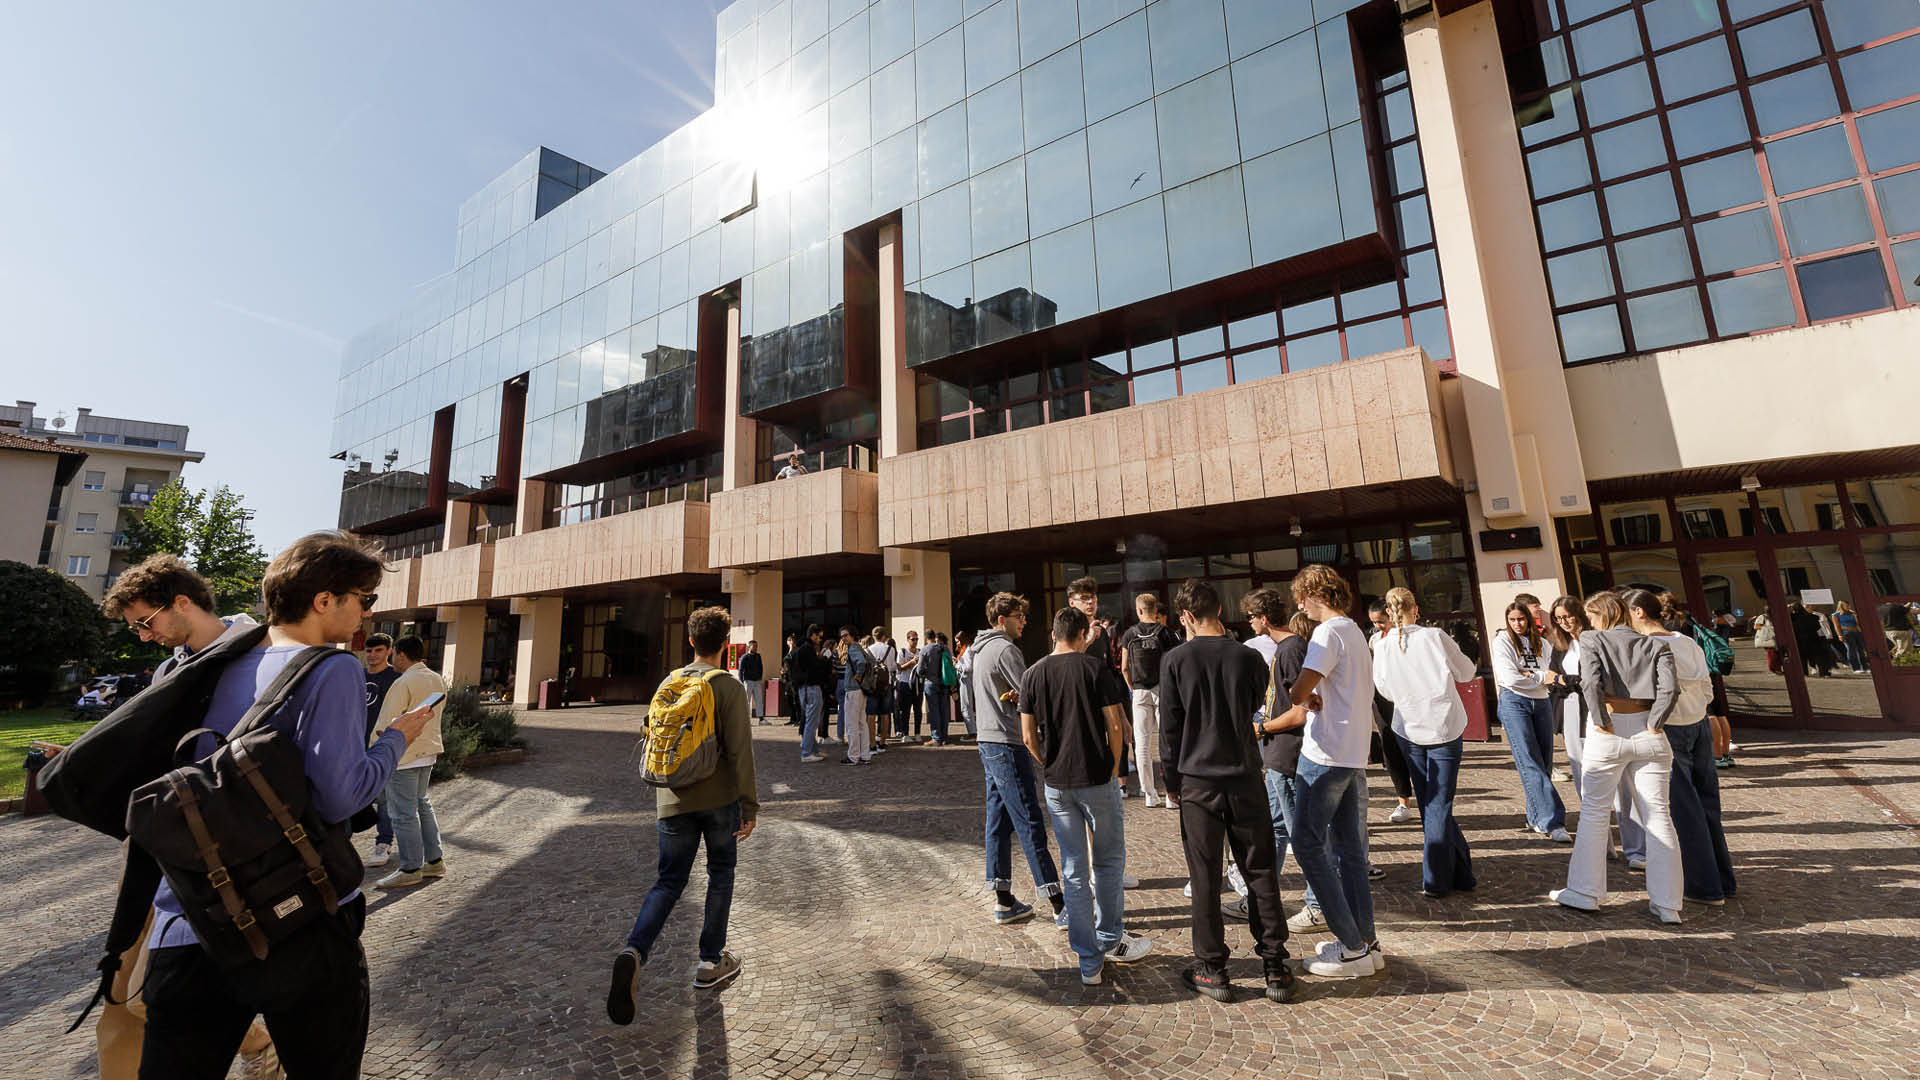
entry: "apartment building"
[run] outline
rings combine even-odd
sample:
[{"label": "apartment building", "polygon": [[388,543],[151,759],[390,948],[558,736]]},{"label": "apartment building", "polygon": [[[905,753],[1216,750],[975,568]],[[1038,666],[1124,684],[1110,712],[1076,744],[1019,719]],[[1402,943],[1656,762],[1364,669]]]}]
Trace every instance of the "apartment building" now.
[{"label": "apartment building", "polygon": [[[1740,660],[1729,686],[1738,723],[1892,728],[1920,723],[1920,664],[1883,627],[1920,600],[1920,365],[1920,7],[1860,0],[741,0],[719,13],[715,106],[629,162],[603,173],[541,147],[460,207],[453,272],[347,348],[335,411],[342,526],[383,538],[396,561],[376,618],[427,628],[455,682],[500,682],[531,703],[540,681],[570,672],[574,695],[635,700],[685,654],[685,613],[703,602],[731,605],[737,638],[777,657],[783,632],[814,624],[953,630],[980,626],[985,596],[1009,588],[1050,609],[1083,574],[1100,581],[1102,610],[1124,625],[1133,595],[1202,576],[1233,600],[1315,561],[1339,566],[1366,600],[1400,584],[1473,652],[1515,593],[1552,596],[1630,582],[1674,589],[1705,619],[1725,611]],[[1787,627],[1793,604],[1828,613],[1842,600],[1859,610],[1867,672],[1824,678],[1792,636],[1777,674],[1747,634],[1758,614]],[[807,472],[777,479],[794,451]]]},{"label": "apartment building", "polygon": [[0,406],[0,433],[22,435],[84,456],[84,463],[60,483],[57,499],[49,502],[38,563],[61,572],[96,599],[102,597],[116,575],[125,567],[126,523],[145,508],[157,491],[179,476],[187,463],[203,461],[203,452],[187,449],[187,426],[95,415],[89,408],[78,408],[70,423],[63,414],[49,419],[38,414],[36,402],[18,400],[14,406]]}]

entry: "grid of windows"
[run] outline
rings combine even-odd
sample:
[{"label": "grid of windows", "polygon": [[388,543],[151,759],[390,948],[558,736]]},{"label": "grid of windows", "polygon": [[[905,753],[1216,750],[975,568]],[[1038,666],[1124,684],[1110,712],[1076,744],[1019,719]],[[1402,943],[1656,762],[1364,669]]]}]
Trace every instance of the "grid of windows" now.
[{"label": "grid of windows", "polygon": [[1564,357],[1574,363],[1840,318],[1920,302],[1920,4],[1885,0],[1545,0],[1552,28],[1539,47],[1548,87],[1515,103]]},{"label": "grid of windows", "polygon": [[1237,319],[1214,318],[1203,328],[1177,334],[1166,328],[1135,331],[1122,349],[1061,357],[1039,371],[975,370],[962,382],[921,375],[917,391],[920,446],[942,445],[1326,365],[1418,344],[1442,364],[1451,362],[1452,350],[1407,74],[1398,70],[1378,80],[1372,88],[1390,202],[1400,253],[1391,278],[1346,287],[1333,276],[1326,295],[1299,301],[1276,300],[1273,309]]},{"label": "grid of windows", "polygon": [[550,501],[546,513],[546,527],[580,523],[648,507],[686,500],[705,502],[711,492],[720,490],[721,454],[709,453],[653,467],[604,483],[588,485],[549,484]]}]

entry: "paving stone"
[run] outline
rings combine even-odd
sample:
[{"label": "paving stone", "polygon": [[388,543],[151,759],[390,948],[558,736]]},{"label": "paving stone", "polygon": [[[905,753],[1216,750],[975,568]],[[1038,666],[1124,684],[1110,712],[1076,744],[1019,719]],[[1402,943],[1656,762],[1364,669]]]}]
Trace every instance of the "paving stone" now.
[{"label": "paving stone", "polygon": [[[1689,906],[1680,928],[1652,922],[1640,876],[1610,865],[1611,899],[1599,915],[1567,911],[1544,900],[1563,881],[1569,849],[1522,835],[1519,783],[1502,744],[1468,748],[1458,807],[1482,885],[1476,893],[1431,902],[1418,895],[1419,825],[1386,825],[1391,798],[1383,773],[1372,775],[1372,858],[1389,872],[1373,893],[1389,972],[1362,981],[1301,980],[1297,1003],[1278,1007],[1255,995],[1260,971],[1244,924],[1227,924],[1243,1000],[1224,1005],[1194,997],[1177,982],[1191,943],[1176,814],[1127,800],[1129,870],[1144,880],[1128,895],[1128,928],[1153,938],[1156,955],[1082,988],[1064,937],[1043,917],[1010,928],[992,925],[981,850],[981,769],[970,747],[895,749],[864,769],[799,764],[793,728],[756,727],[762,824],[741,849],[729,944],[746,960],[742,977],[718,995],[690,988],[706,876],[700,866],[639,981],[641,1022],[616,1028],[603,1015],[608,966],[651,879],[656,853],[652,798],[630,764],[639,711],[608,706],[525,716],[534,755],[434,788],[451,873],[423,887],[373,899],[365,934],[375,1002],[364,1073],[377,1078],[535,1076],[881,1078],[1156,1077],[1887,1077],[1913,1075],[1920,1019],[1920,741],[1887,736],[1761,735],[1749,740],[1739,768],[1722,774],[1727,829],[1741,887],[1725,908]],[[0,986],[0,1077],[91,1076],[92,1038],[60,1033],[86,1000],[116,878],[117,845],[55,819],[0,818],[0,888],[14,915]],[[1282,890],[1295,903],[1302,881],[1289,860]],[[1016,852],[1015,893],[1033,898]],[[1292,941],[1295,956],[1312,951],[1324,934]]]}]

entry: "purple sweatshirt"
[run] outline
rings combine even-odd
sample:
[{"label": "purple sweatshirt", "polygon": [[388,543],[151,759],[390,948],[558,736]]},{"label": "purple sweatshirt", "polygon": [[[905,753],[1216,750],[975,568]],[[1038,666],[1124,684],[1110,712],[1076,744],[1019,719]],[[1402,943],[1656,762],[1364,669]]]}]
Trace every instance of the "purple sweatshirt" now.
[{"label": "purple sweatshirt", "polygon": [[[327,658],[309,672],[282,708],[269,719],[270,726],[291,735],[304,757],[313,810],[325,822],[343,822],[372,801],[388,781],[405,749],[404,736],[390,727],[368,748],[365,733],[365,671],[351,653],[342,653],[340,659]],[[290,645],[255,649],[231,662],[218,679],[203,726],[221,733],[229,732],[290,660],[306,646]],[[151,948],[197,945],[198,941],[168,883],[163,880],[155,896],[156,921],[148,943]],[[213,751],[212,739],[205,737],[196,751],[203,756]]]}]

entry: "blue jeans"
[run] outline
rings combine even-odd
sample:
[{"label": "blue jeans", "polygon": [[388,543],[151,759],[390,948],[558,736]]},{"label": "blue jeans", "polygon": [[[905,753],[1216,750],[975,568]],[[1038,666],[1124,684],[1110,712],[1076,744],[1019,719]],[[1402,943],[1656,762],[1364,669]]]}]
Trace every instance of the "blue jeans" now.
[{"label": "blue jeans", "polygon": [[1422,889],[1437,896],[1476,888],[1477,882],[1472,870],[1468,843],[1453,816],[1453,807],[1462,752],[1462,740],[1458,738],[1443,744],[1423,747],[1395,734],[1408,765],[1412,788],[1420,807],[1423,829]]},{"label": "blue jeans", "polygon": [[949,720],[950,689],[936,680],[925,685],[925,703],[927,720],[930,734],[935,741],[945,742]]},{"label": "blue jeans", "polygon": [[1565,826],[1566,811],[1551,779],[1551,764],[1554,741],[1553,709],[1549,698],[1534,699],[1502,688],[1498,694],[1497,714],[1521,780],[1525,802],[1527,823],[1534,831],[1544,834]]},{"label": "blue jeans", "polygon": [[842,685],[836,689],[836,707],[835,711],[836,725],[836,737],[842,742],[846,742],[846,705],[847,689]]},{"label": "blue jeans", "polygon": [[1296,769],[1296,815],[1290,832],[1295,853],[1330,931],[1351,950],[1375,941],[1373,905],[1367,874],[1366,810],[1367,796],[1364,769],[1322,766],[1302,756]]},{"label": "blue jeans", "polygon": [[736,833],[740,825],[740,805],[735,802],[722,807],[663,818],[658,820],[659,856],[657,879],[645,896],[627,943],[647,957],[669,914],[688,883],[695,854],[704,838],[709,881],[698,951],[701,961],[718,961],[725,946],[737,857]]},{"label": "blue jeans", "polygon": [[985,837],[986,875],[990,887],[1000,892],[1011,889],[1011,838],[1017,834],[1037,889],[1041,895],[1058,895],[1061,889],[1059,876],[1047,846],[1046,827],[1035,793],[1035,777],[1030,753],[1021,745],[984,742],[977,745],[985,777]]},{"label": "blue jeans", "polygon": [[442,851],[437,822],[428,794],[432,767],[395,769],[385,788],[384,795],[397,843],[400,869],[404,871],[419,870],[424,864],[441,861]]},{"label": "blue jeans", "polygon": [[390,815],[387,806],[383,789],[382,797],[376,800],[373,805],[377,815],[376,844],[392,844],[395,839]]},{"label": "blue jeans", "polygon": [[797,689],[797,696],[802,709],[801,756],[806,757],[816,753],[816,743],[822,727],[823,695],[820,686],[803,686]]},{"label": "blue jeans", "polygon": [[1847,630],[1842,634],[1848,665],[1854,671],[1868,671],[1868,661],[1865,649],[1863,632],[1859,630]]},{"label": "blue jeans", "polygon": [[1118,944],[1122,933],[1125,848],[1120,785],[1117,780],[1089,787],[1061,789],[1048,785],[1044,788],[1048,812],[1062,855],[1064,903],[1068,921],[1068,943],[1079,959],[1081,973],[1088,976],[1101,970],[1106,952]]},{"label": "blue jeans", "polygon": [[1663,728],[1674,752],[1669,794],[1671,814],[1681,854],[1685,897],[1698,900],[1715,900],[1736,895],[1735,880],[1721,822],[1721,801],[1713,756],[1710,724],[1704,722]]},{"label": "blue jeans", "polygon": [[[1263,770],[1276,847],[1276,876],[1283,866],[1287,848],[1297,815],[1297,784],[1296,779],[1272,770]],[[1319,905],[1310,882],[1306,886],[1303,901],[1306,907],[1318,910]]]}]

